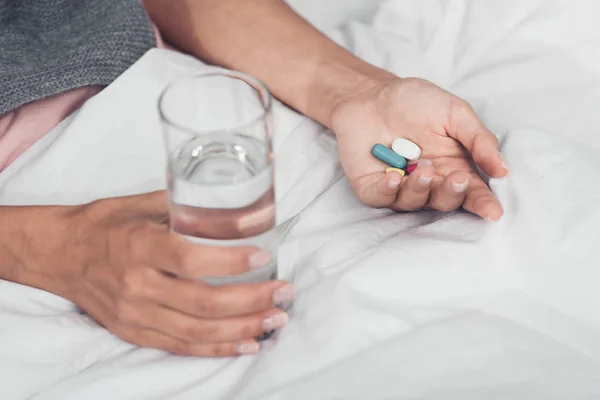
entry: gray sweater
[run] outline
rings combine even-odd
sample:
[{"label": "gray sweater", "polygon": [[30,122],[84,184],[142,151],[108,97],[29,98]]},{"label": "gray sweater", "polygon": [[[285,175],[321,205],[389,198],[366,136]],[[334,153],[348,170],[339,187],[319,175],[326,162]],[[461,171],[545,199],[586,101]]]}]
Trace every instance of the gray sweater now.
[{"label": "gray sweater", "polygon": [[156,45],[153,27],[140,0],[0,0],[0,116],[29,102],[88,85],[108,85],[127,69],[148,50]]}]

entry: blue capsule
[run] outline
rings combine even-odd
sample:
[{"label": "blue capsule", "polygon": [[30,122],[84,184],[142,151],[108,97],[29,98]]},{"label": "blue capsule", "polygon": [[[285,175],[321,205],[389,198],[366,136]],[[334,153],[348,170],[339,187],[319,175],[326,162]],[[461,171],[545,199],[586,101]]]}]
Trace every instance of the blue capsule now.
[{"label": "blue capsule", "polygon": [[373,146],[372,151],[373,156],[392,167],[402,169],[407,165],[407,160],[403,157],[399,155],[392,150],[385,146],[381,144],[377,144]]}]

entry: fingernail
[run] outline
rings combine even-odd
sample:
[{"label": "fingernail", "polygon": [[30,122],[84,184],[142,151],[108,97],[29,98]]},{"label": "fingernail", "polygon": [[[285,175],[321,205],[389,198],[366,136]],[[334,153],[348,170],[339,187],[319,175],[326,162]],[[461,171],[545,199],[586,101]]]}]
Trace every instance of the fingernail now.
[{"label": "fingernail", "polygon": [[259,352],[260,350],[260,345],[256,342],[242,342],[237,344],[236,343],[235,349],[236,353],[241,355],[250,354],[255,354]]},{"label": "fingernail", "polygon": [[272,315],[264,319],[262,327],[263,327],[263,331],[268,332],[277,329],[281,328],[286,325],[289,320],[289,317],[287,313],[284,312]]},{"label": "fingernail", "polygon": [[501,154],[500,156],[501,160],[501,164],[504,169],[508,172],[509,172],[509,169],[505,159]]},{"label": "fingernail", "polygon": [[433,176],[420,176],[418,181],[421,186],[427,186],[432,182],[433,178]]},{"label": "fingernail", "polygon": [[387,183],[388,188],[392,190],[394,190],[398,188],[400,184],[401,180],[401,177],[394,175]]},{"label": "fingernail", "polygon": [[453,182],[452,185],[451,184],[453,190],[457,193],[463,193],[468,187],[469,183],[469,179],[466,179],[465,181],[461,183]]},{"label": "fingernail", "polygon": [[259,269],[265,266],[271,262],[272,258],[271,254],[269,252],[261,250],[250,255],[249,260],[249,264],[250,270],[254,270]]},{"label": "fingernail", "polygon": [[295,289],[293,285],[289,284],[288,284],[284,286],[275,291],[273,295],[273,303],[276,304],[280,304],[282,303],[293,299],[295,295]]},{"label": "fingernail", "polygon": [[418,166],[432,166],[433,164],[431,160],[422,160],[418,162]]}]

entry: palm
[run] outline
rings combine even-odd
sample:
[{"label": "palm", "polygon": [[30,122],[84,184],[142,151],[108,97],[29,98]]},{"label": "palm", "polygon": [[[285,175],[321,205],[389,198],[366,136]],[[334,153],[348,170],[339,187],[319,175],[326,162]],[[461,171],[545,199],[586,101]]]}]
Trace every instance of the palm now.
[{"label": "palm", "polygon": [[[444,210],[456,209],[462,205],[477,214],[495,219],[501,215],[501,207],[477,173],[471,155],[487,172],[500,177],[503,172],[495,138],[483,126],[466,103],[428,82],[416,80],[398,80],[355,96],[338,106],[333,123],[338,138],[340,158],[344,169],[356,192],[366,204],[377,207],[388,206],[399,211],[428,207]],[[430,160],[432,165],[420,166],[414,175],[434,176],[426,192],[416,184],[418,177],[406,177],[401,180],[401,190],[387,191],[381,185],[381,179],[391,179],[384,173],[385,165],[370,154],[370,148],[378,142],[388,146],[396,137],[403,137],[416,143],[422,150],[421,160]],[[450,193],[459,185],[468,181],[464,193]]]}]

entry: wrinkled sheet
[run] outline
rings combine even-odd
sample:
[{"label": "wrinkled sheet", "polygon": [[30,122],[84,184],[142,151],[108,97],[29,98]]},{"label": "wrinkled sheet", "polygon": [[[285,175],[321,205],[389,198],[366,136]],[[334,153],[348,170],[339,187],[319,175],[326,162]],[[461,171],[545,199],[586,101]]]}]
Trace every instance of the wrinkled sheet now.
[{"label": "wrinkled sheet", "polygon": [[379,7],[386,0],[328,0],[326,3],[321,0],[286,0],[289,5],[293,7],[296,11],[316,27],[327,32],[340,26],[351,20],[368,21],[375,14]]},{"label": "wrinkled sheet", "polygon": [[[493,225],[461,212],[397,214],[361,206],[340,174],[334,139],[322,127],[278,105],[276,113],[277,192],[280,222],[296,216],[297,221],[281,248],[281,275],[296,282],[299,293],[291,311],[292,320],[271,345],[257,356],[234,359],[201,359],[177,357],[124,344],[77,311],[72,304],[48,293],[0,281],[0,399],[261,399],[445,399],[600,399],[600,258],[600,178],[600,31],[596,20],[600,6],[595,0],[562,1],[516,0],[498,2],[468,1],[401,0],[386,2],[371,23],[353,23],[330,35],[360,56],[404,76],[421,76],[469,100],[490,128],[498,134],[512,175],[490,183],[507,211],[501,222]],[[74,204],[108,196],[137,193],[164,187],[164,157],[155,101],[165,82],[203,67],[196,60],[167,51],[155,49],[0,175],[0,204]]]}]

